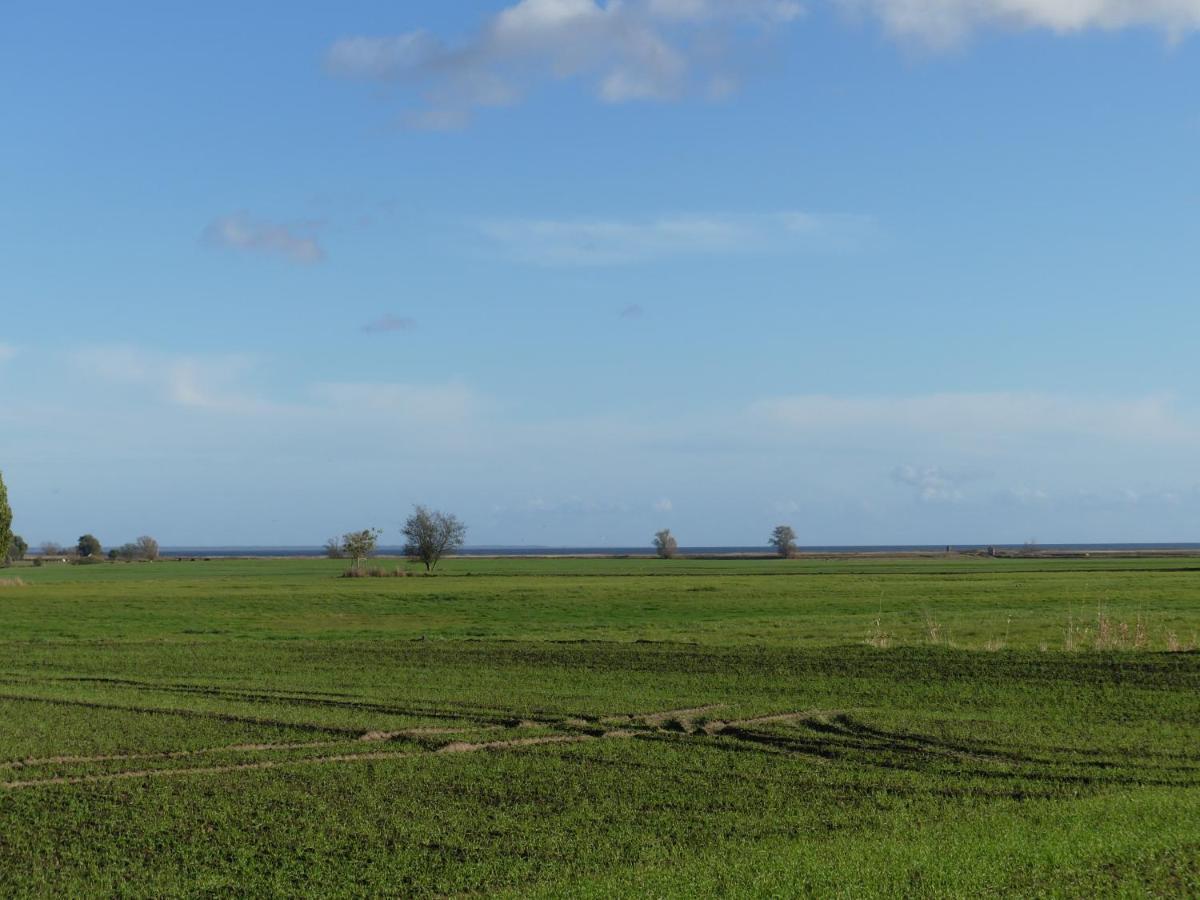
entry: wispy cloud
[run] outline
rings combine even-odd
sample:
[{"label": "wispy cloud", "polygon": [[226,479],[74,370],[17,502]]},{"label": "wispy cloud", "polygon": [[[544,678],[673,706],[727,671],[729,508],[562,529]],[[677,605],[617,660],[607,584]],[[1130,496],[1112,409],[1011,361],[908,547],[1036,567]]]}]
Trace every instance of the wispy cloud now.
[{"label": "wispy cloud", "polygon": [[243,377],[254,365],[249,357],[238,355],[203,356],[162,354],[126,346],[98,346],[75,351],[71,356],[74,366],[91,378],[117,385],[133,386],[147,395],[176,406],[198,410],[249,413],[262,412],[268,405],[242,384]]},{"label": "wispy cloud", "polygon": [[938,466],[924,466],[902,465],[893,469],[891,478],[898,483],[914,488],[920,501],[929,503],[950,502],[959,502],[965,498],[960,484],[971,476],[948,471]]},{"label": "wispy cloud", "polygon": [[871,217],[790,211],[764,214],[680,214],[640,220],[597,219],[495,219],[478,222],[479,233],[505,255],[522,262],[553,266],[597,266],[626,264],[676,256],[785,252],[846,249],[860,245],[875,227]]},{"label": "wispy cloud", "polygon": [[417,326],[416,320],[409,317],[399,317],[388,314],[379,317],[363,325],[361,329],[364,333],[374,334],[414,331]]},{"label": "wispy cloud", "polygon": [[2,363],[12,359],[17,355],[17,348],[10,344],[0,342],[0,363]]},{"label": "wispy cloud", "polygon": [[983,28],[1040,29],[1066,34],[1094,29],[1113,30],[1139,27],[1158,30],[1175,39],[1200,29],[1200,2],[1196,0],[836,0],[845,10],[878,18],[892,34],[936,46],[952,45]]},{"label": "wispy cloud", "polygon": [[[800,18],[802,6],[793,0],[522,0],[489,17],[478,31],[455,43],[424,30],[381,36],[347,36],[335,42],[326,53],[326,68],[333,75],[402,84],[418,90],[425,106],[409,119],[416,127],[449,128],[463,125],[475,109],[516,104],[540,81],[580,80],[589,84],[599,100],[610,103],[674,100],[694,90],[718,97],[728,93],[735,81],[711,47],[718,42],[698,40],[706,34],[732,39],[745,27],[770,29]],[[709,52],[695,49],[707,43]]]},{"label": "wispy cloud", "polygon": [[317,238],[314,224],[289,225],[273,223],[254,219],[243,211],[231,215],[219,217],[210,222],[203,232],[202,240],[210,246],[225,249],[280,257],[296,264],[311,264],[320,262],[325,259],[325,253]]},{"label": "wispy cloud", "polygon": [[1178,409],[1169,397],[1155,396],[1127,399],[1080,397],[1053,394],[996,392],[898,396],[838,397],[826,395],[807,395],[761,400],[750,408],[754,419],[809,433],[885,431],[895,434],[911,433],[973,439],[1027,439],[1030,435],[1070,435],[1081,439],[1101,437],[1122,442],[1200,442],[1200,420]]},{"label": "wispy cloud", "polygon": [[312,398],[321,408],[359,413],[364,412],[389,415],[419,422],[465,420],[482,409],[481,399],[471,388],[461,384],[423,384],[376,382],[339,382],[316,384],[311,391]]},{"label": "wispy cloud", "polygon": [[644,310],[642,306],[638,304],[631,304],[622,308],[618,314],[621,319],[634,319],[641,318],[644,314]]}]

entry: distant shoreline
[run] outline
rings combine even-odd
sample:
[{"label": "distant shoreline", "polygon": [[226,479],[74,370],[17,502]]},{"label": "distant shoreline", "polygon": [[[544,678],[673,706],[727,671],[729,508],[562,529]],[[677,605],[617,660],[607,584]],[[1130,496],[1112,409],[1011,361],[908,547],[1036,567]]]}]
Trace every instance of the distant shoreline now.
[{"label": "distant shoreline", "polygon": [[[800,547],[795,559],[989,557],[994,554],[998,558],[1079,558],[1084,557],[1183,558],[1200,556],[1200,543],[1115,544],[963,545],[826,546]],[[652,559],[656,556],[651,548],[614,547],[610,548],[564,547],[479,547],[466,549],[453,556],[460,559]],[[163,559],[194,558],[225,559],[312,559],[325,557],[324,549],[317,547],[163,547],[161,555]],[[778,558],[773,549],[752,547],[680,548],[677,558],[696,560],[766,560]],[[375,554],[378,559],[403,558],[404,554],[400,547],[384,547]]]}]

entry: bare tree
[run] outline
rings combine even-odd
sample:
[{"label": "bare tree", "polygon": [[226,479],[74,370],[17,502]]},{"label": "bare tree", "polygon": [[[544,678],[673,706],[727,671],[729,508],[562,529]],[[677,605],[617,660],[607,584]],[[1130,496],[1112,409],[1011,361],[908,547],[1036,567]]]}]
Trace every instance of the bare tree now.
[{"label": "bare tree", "polygon": [[139,546],[135,543],[126,543],[110,552],[125,562],[131,562],[138,558],[139,554]]},{"label": "bare tree", "polygon": [[361,571],[364,561],[374,553],[377,546],[378,538],[382,532],[378,529],[371,528],[343,535],[341,542],[344,554],[352,560],[352,570]]},{"label": "bare tree", "polygon": [[137,538],[135,544],[137,556],[148,561],[154,561],[158,559],[159,555],[159,545],[156,539],[148,535],[144,535]]},{"label": "bare tree", "polygon": [[444,555],[453,552],[461,548],[465,540],[466,526],[451,514],[431,510],[417,504],[412,515],[406,520],[403,529],[406,540],[404,551],[406,555],[423,563],[428,574]]},{"label": "bare tree", "polygon": [[345,554],[341,539],[332,536],[324,545],[324,552],[326,557],[330,559],[341,559],[345,557]]},{"label": "bare tree", "polygon": [[774,547],[780,557],[789,558],[795,556],[797,549],[797,541],[795,531],[789,525],[778,525],[774,529],[768,542],[770,546]]},{"label": "bare tree", "polygon": [[678,551],[678,544],[675,538],[671,533],[669,529],[664,529],[657,532],[654,537],[654,546],[657,554],[660,558],[669,559],[675,557]]},{"label": "bare tree", "polygon": [[61,545],[53,541],[45,541],[40,546],[40,555],[45,558],[57,557],[61,558],[68,555],[68,551]]}]

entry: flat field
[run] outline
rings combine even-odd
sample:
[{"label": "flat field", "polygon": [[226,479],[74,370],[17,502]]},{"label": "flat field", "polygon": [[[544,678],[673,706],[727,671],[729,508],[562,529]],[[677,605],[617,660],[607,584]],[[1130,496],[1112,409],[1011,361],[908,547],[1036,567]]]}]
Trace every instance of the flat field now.
[{"label": "flat field", "polygon": [[0,896],[350,895],[691,896],[1200,896],[1200,559],[983,560],[950,558],[767,561],[451,560],[437,577],[338,579],[343,564],[320,560],[209,561],[19,568],[0,574]]}]

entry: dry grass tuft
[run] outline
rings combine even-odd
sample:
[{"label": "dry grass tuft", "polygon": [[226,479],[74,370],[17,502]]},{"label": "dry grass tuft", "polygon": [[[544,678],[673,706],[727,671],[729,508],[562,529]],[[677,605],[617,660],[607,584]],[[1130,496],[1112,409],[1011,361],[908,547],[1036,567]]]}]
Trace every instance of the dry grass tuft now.
[{"label": "dry grass tuft", "polygon": [[865,641],[868,645],[880,649],[885,649],[891,646],[893,639],[892,635],[883,629],[881,618],[875,618],[872,631],[868,635]]},{"label": "dry grass tuft", "polygon": [[0,587],[23,587],[27,584],[20,578],[4,578],[0,580]]}]

